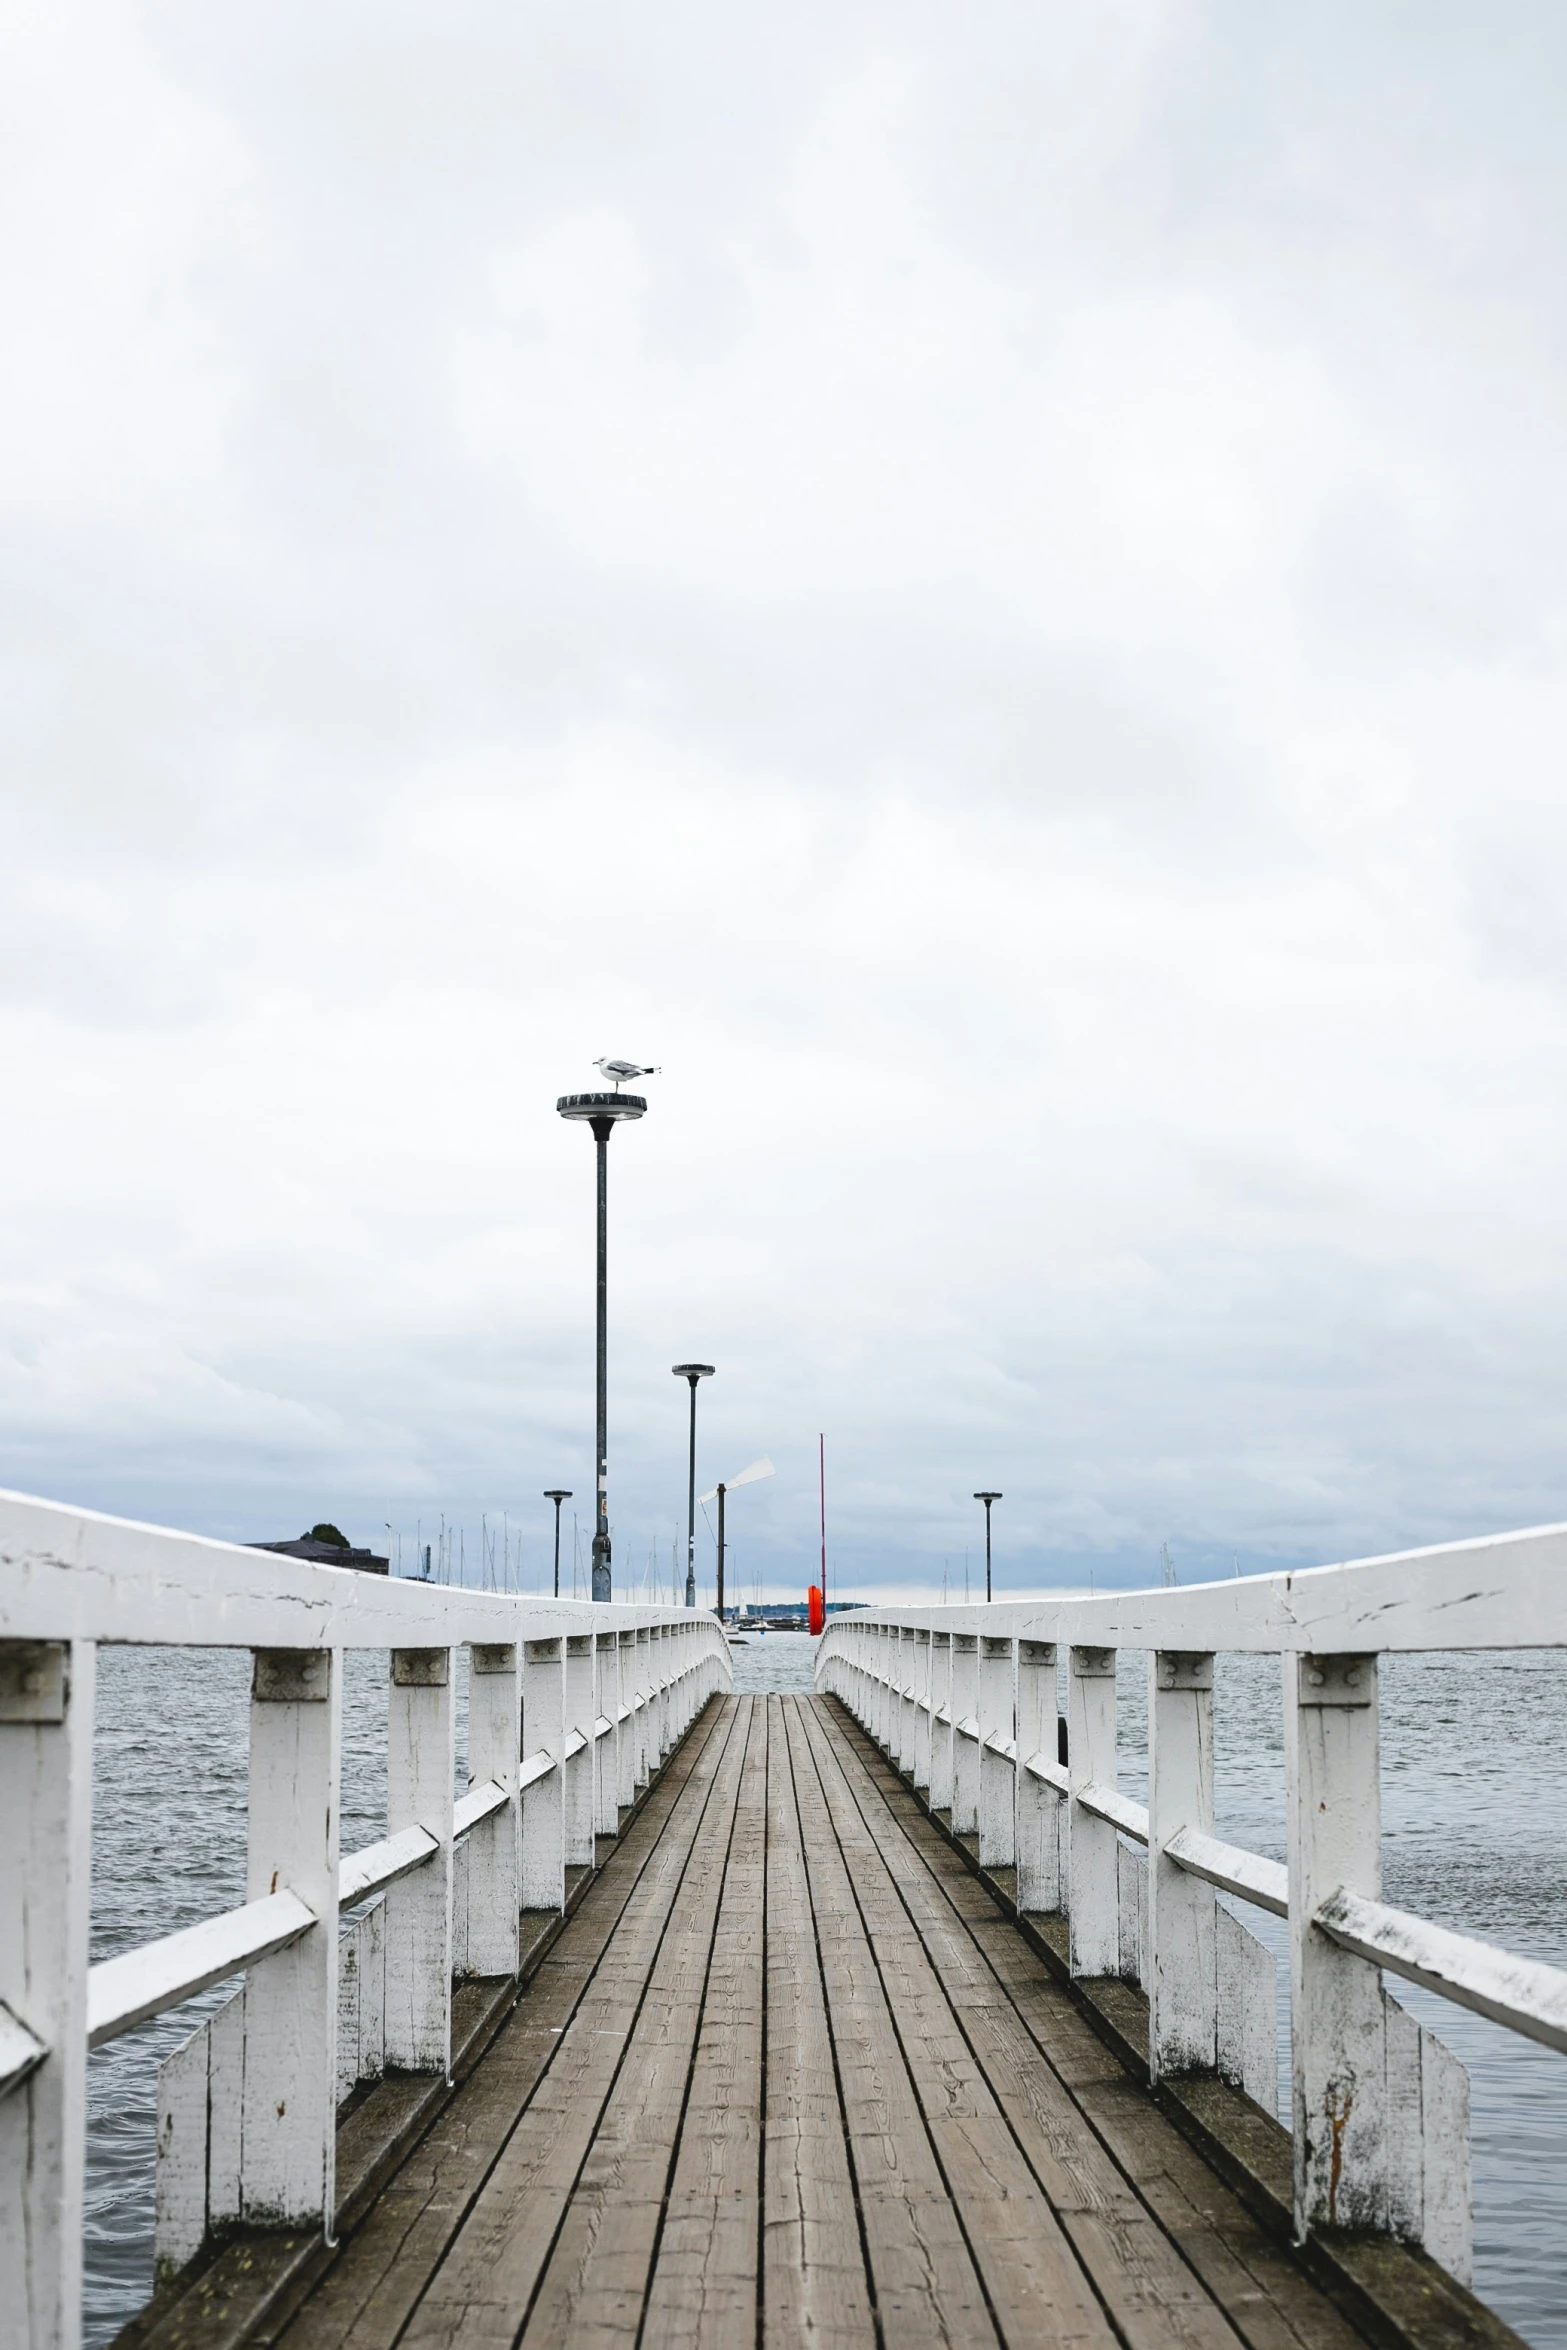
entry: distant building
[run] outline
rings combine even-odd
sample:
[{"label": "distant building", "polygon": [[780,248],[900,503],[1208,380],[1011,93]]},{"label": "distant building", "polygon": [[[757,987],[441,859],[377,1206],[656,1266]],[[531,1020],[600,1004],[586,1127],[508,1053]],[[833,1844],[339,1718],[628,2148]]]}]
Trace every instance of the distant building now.
[{"label": "distant building", "polygon": [[385,1575],[389,1573],[389,1558],[377,1555],[367,1548],[356,1548],[350,1545],[337,1526],[322,1522],[297,1539],[251,1543],[245,1546],[309,1561]]}]

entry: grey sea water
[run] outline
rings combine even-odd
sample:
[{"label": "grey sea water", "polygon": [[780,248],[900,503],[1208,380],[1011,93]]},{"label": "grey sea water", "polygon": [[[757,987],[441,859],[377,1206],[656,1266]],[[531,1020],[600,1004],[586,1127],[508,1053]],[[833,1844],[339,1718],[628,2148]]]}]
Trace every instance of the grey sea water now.
[{"label": "grey sea water", "polygon": [[[1399,1906],[1561,1966],[1567,1952],[1567,1656],[1544,1654],[1386,1659],[1382,1672],[1385,1896]],[[100,1659],[95,1785],[93,1958],[108,1957],[243,1899],[248,1655],[231,1651],[104,1650]],[[1477,2290],[1540,2350],[1567,2350],[1567,2060],[1405,1985],[1398,1995],[1465,2060],[1472,2078]],[[153,2123],[157,2063],[228,1993],[219,1988],[97,2052],[90,2061],[86,2274],[87,2341],[96,2350],[144,2303],[151,2285]],[[1216,1755],[1218,1833],[1259,1853],[1284,1858],[1282,1711],[1278,1660],[1223,1658],[1218,1665]],[[350,1656],[345,1676],[342,1845],[348,1852],[384,1833],[386,1658],[371,1651]],[[804,1635],[770,1634],[732,1652],[739,1691],[811,1690],[815,1643]],[[1146,1679],[1142,1658],[1123,1655],[1119,1693],[1121,1784],[1135,1796],[1146,1792]],[[1287,2119],[1288,2015],[1280,1966],[1281,2111]],[[1284,1958],[1282,1922],[1245,1910],[1245,1921]],[[458,1687],[459,1783],[465,1706]]]}]

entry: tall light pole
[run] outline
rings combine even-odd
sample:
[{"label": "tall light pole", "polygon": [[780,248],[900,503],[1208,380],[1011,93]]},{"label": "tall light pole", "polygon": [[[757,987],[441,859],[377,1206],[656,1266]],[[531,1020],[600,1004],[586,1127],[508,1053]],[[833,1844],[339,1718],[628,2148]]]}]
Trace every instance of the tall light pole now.
[{"label": "tall light pole", "polygon": [[983,1502],[985,1509],[986,1537],[986,1598],[988,1604],[992,1598],[991,1563],[991,1507],[994,1502],[1004,1497],[1000,1492],[986,1491],[976,1493],[973,1497]]},{"label": "tall light pole", "polygon": [[588,1122],[596,1143],[597,1175],[596,1442],[595,1528],[592,1540],[592,1596],[595,1601],[610,1601],[612,1585],[607,1486],[607,1145],[614,1123],[643,1117],[647,1107],[645,1098],[617,1091],[558,1097],[556,1110],[563,1118]]},{"label": "tall light pole", "polygon": [[694,1565],[695,1470],[696,1450],[696,1399],[698,1382],[702,1377],[714,1375],[715,1366],[695,1363],[672,1366],[672,1375],[687,1378],[690,1390],[690,1420],[688,1486],[688,1568],[686,1585],[685,1606],[694,1609],[696,1604]]},{"label": "tall light pole", "polygon": [[560,1542],[561,1505],[565,1498],[573,1498],[569,1489],[547,1489],[542,1497],[552,1500],[555,1506],[554,1574],[553,1592],[555,1599],[559,1597]]}]

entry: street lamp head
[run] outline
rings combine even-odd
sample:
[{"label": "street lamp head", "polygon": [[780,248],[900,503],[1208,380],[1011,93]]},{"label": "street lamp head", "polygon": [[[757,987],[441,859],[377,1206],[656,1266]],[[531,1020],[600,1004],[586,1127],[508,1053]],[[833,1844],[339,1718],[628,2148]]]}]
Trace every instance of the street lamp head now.
[{"label": "street lamp head", "polygon": [[645,1098],[632,1094],[613,1092],[569,1094],[557,1098],[557,1112],[564,1118],[589,1122],[600,1121],[612,1122],[639,1119],[646,1113],[647,1105]]},{"label": "street lamp head", "polygon": [[672,1375],[684,1377],[690,1381],[693,1387],[700,1378],[715,1375],[715,1365],[697,1363],[672,1365]]},{"label": "street lamp head", "polygon": [[570,1489],[545,1489],[543,1497],[552,1500],[558,1507],[566,1498],[573,1498]]},{"label": "street lamp head", "polygon": [[1004,1497],[1001,1492],[989,1491],[979,1491],[972,1496],[988,1505]]}]

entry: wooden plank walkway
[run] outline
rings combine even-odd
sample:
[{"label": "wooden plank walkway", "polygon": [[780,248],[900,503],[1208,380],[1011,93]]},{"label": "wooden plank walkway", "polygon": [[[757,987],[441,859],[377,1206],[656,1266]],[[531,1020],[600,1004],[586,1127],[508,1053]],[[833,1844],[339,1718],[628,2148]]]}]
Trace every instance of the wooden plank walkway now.
[{"label": "wooden plank walkway", "polygon": [[849,2350],[1073,2344],[1088,2350],[1344,2350],[1361,2339],[1121,2068],[1077,2007],[840,1708],[811,1699],[725,1700],[699,1722],[554,1945],[506,2025],[277,2338],[289,2350],[380,2350],[498,2344],[779,2349],[802,2342]]}]

